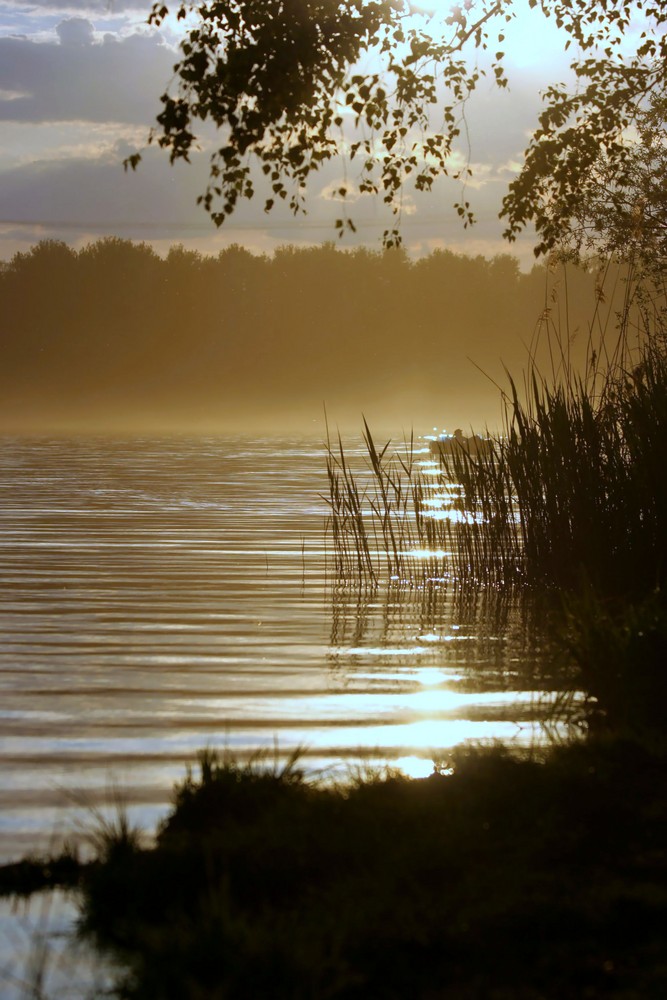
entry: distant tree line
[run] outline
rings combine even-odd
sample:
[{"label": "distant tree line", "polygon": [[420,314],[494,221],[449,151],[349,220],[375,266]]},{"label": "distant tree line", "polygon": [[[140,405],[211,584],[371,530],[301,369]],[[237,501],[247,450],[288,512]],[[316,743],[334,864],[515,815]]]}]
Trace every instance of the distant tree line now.
[{"label": "distant tree line", "polygon": [[[571,339],[577,330],[583,344],[595,286],[595,275],[571,268],[566,281],[542,264],[523,274],[515,258],[505,254],[489,259],[440,250],[414,261],[402,250],[341,252],[332,243],[310,248],[281,247],[271,256],[256,256],[234,245],[213,257],[174,246],[163,260],[149,245],[108,237],[75,251],[62,242],[44,241],[2,265],[0,283],[2,417],[32,409],[47,421],[64,413],[97,420],[102,415],[170,415],[173,422],[216,418],[239,423],[254,410],[260,413],[320,413],[322,402],[353,411],[354,420],[365,405],[404,408],[415,400],[414,416],[454,411],[466,420],[466,398],[485,381],[469,359],[497,376],[500,357],[510,366],[524,363],[526,347],[545,308]],[[552,299],[548,288],[560,281],[568,293]],[[567,299],[568,318],[559,316]]]}]

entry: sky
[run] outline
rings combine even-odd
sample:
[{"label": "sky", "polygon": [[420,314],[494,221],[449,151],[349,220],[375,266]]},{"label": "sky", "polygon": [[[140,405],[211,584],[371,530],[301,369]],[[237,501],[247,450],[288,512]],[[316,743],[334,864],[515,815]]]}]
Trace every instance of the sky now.
[{"label": "sky", "polygon": [[[147,25],[149,5],[139,0],[0,0],[0,259],[5,259],[43,239],[60,239],[77,248],[108,234],[148,242],[161,254],[175,243],[210,254],[236,242],[256,253],[268,253],[284,243],[317,244],[335,238],[334,222],[340,212],[330,193],[341,180],[341,164],[330,165],[311,186],[308,217],[296,220],[265,215],[260,195],[217,231],[195,198],[206,187],[206,152],[194,157],[192,164],[169,165],[167,153],[151,146],[135,174],[123,171],[122,160],[134,151],[141,150],[161,105],[159,99],[171,77],[179,38],[172,18],[159,31]],[[451,182],[441,181],[430,194],[408,196],[402,229],[405,246],[414,257],[440,247],[473,254],[515,253],[524,268],[533,262],[531,233],[510,246],[502,241],[502,224],[497,217],[502,197],[519,164],[540,107],[540,89],[567,76],[568,61],[558,29],[524,4],[507,32],[509,91],[499,91],[486,79],[468,108],[473,177],[468,194],[479,224],[464,232],[453,207],[460,191]],[[378,247],[387,221],[378,202],[366,197],[355,203],[352,215],[358,234],[346,236],[343,245],[361,244]]]}]

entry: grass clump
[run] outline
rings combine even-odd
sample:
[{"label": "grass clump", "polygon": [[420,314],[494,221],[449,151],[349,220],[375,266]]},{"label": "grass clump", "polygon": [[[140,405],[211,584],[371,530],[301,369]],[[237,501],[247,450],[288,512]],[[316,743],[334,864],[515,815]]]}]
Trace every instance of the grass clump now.
[{"label": "grass clump", "polygon": [[[363,589],[375,589],[382,581],[401,587],[436,581],[473,582],[470,560],[464,571],[465,549],[473,536],[460,530],[462,524],[475,524],[484,517],[484,511],[465,506],[464,490],[459,481],[460,467],[475,466],[474,458],[461,451],[458,464],[451,455],[435,476],[422,468],[413,436],[403,442],[402,448],[392,450],[390,440],[379,446],[364,418],[363,441],[365,455],[362,466],[351,461],[339,436],[334,444],[329,436],[325,445],[329,490],[325,499],[329,508],[328,528],[332,543],[334,577],[338,585],[352,582]],[[488,548],[484,535],[477,532],[475,583],[481,578],[496,583],[511,579],[515,569],[483,557]],[[518,532],[511,516],[503,518],[495,517],[493,523],[510,544],[511,552],[507,561],[516,564]],[[496,454],[491,448],[483,467],[487,475],[493,466]]]},{"label": "grass clump", "polygon": [[[578,666],[578,684],[590,696],[591,722],[634,737],[662,741],[667,727],[667,603],[664,598],[667,568],[667,354],[662,340],[647,344],[629,364],[626,358],[586,381],[572,375],[564,383],[548,385],[534,377],[525,403],[512,382],[505,435],[496,442],[493,463],[483,456],[476,462],[455,460],[466,506],[483,504],[486,514],[476,529],[487,539],[491,558],[505,559],[504,543],[495,544],[493,520],[503,518],[512,497],[521,536],[521,566],[526,584],[551,601],[551,631]],[[497,491],[495,466],[503,467],[505,477]],[[466,523],[461,528],[463,539],[472,529]]]},{"label": "grass clump", "polygon": [[427,475],[417,461],[412,438],[402,451],[390,452],[390,441],[378,448],[364,420],[366,471],[353,470],[341,441],[327,444],[330,526],[337,578],[360,578],[375,586],[381,579],[424,580],[434,576],[450,577],[462,584],[527,585],[537,589],[575,591],[587,586],[604,596],[644,596],[664,584],[667,560],[667,355],[661,348],[645,347],[630,367],[618,363],[601,374],[599,369],[585,378],[574,375],[549,383],[532,371],[526,392],[521,394],[512,378],[506,401],[503,433],[484,440],[487,446],[477,453],[455,448],[441,458],[440,475]]},{"label": "grass clump", "polygon": [[413,437],[405,443],[404,452],[389,452],[390,441],[378,448],[365,418],[363,436],[367,460],[365,474],[353,469],[339,436],[335,445],[328,435],[326,449],[329,492],[326,498],[330,511],[329,523],[333,546],[335,576],[339,580],[354,578],[375,587],[385,571],[389,578],[405,577],[414,569],[409,552],[422,543],[425,529],[422,517],[424,483],[416,468]]},{"label": "grass clump", "polygon": [[658,997],[667,987],[663,948],[667,914],[667,866],[663,848],[667,831],[667,793],[664,759],[630,743],[600,743],[557,750],[546,760],[516,758],[501,750],[457,752],[444,773],[416,781],[390,772],[358,779],[348,786],[310,783],[294,765],[282,773],[205,754],[198,771],[176,789],[173,810],[159,830],[155,844],[121,856],[111,853],[85,871],[83,921],[99,942],[123,957],[127,970],[115,993],[126,998],[342,998],[467,998]]},{"label": "grass clump", "polygon": [[584,583],[603,595],[644,595],[662,584],[667,564],[667,354],[647,347],[632,368],[616,367],[607,372],[602,385],[573,376],[568,381],[550,385],[533,375],[526,403],[522,401],[512,380],[504,435],[495,442],[493,459],[455,460],[457,475],[462,484],[465,505],[483,509],[482,530],[489,538],[488,558],[505,558],[502,539],[494,546],[493,522],[507,520],[510,503],[520,525],[523,571],[528,584],[555,589],[578,590]]}]

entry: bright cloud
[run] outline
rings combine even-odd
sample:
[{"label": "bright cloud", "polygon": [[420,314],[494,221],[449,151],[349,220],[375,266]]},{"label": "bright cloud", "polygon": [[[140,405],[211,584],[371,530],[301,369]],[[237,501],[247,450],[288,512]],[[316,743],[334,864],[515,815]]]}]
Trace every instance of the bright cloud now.
[{"label": "bright cloud", "polygon": [[40,123],[50,121],[87,120],[99,122],[151,123],[160,107],[159,98],[172,69],[173,53],[156,33],[135,33],[121,40],[107,33],[100,42],[94,41],[94,28],[91,22],[81,17],[60,22],[57,26],[57,38],[51,42],[36,42],[24,37],[0,37],[0,89],[13,95],[11,99],[0,100],[0,120]]},{"label": "bright cloud", "polygon": [[331,181],[322,188],[317,196],[319,198],[326,201],[334,201],[349,204],[356,202],[363,196],[355,185],[345,179],[338,178]]},{"label": "bright cloud", "polygon": [[[146,25],[151,0],[0,0],[0,115],[4,139],[0,147],[0,225],[0,260],[22,243],[46,235],[64,238],[71,243],[111,232],[165,246],[169,241],[216,248],[236,240],[263,250],[288,241],[315,243],[334,237],[334,221],[340,213],[339,188],[346,186],[345,202],[358,229],[357,237],[348,233],[340,245],[352,245],[356,240],[378,247],[380,235],[391,221],[381,199],[360,196],[352,163],[349,180],[341,181],[341,163],[328,163],[313,181],[309,217],[294,219],[286,211],[264,215],[261,177],[257,179],[258,196],[217,232],[195,200],[206,186],[207,157],[195,154],[193,165],[170,167],[166,153],[151,147],[136,173],[123,173],[122,158],[142,147],[161,106],[159,99],[172,76],[176,44],[184,25],[170,17],[159,32]],[[461,192],[456,182],[438,181],[430,194],[418,194],[406,187],[401,214],[405,243],[418,254],[435,245],[485,247],[486,254],[504,249],[497,215],[510,171],[515,169],[540,109],[539,89],[554,79],[556,55],[564,56],[552,39],[539,45],[532,20],[526,35],[514,28],[515,48],[507,48],[511,85],[510,93],[497,91],[490,80],[483,81],[465,111],[469,150],[464,136],[456,164],[472,159],[473,178],[467,186],[480,223],[473,232],[464,234],[452,205]],[[215,139],[207,132],[202,139],[203,150],[210,149]]]}]

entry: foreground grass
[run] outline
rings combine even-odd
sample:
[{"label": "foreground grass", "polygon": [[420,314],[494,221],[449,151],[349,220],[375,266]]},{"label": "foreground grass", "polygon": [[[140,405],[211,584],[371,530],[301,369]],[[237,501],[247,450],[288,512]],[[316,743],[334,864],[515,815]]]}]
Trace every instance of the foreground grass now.
[{"label": "foreground grass", "polygon": [[[129,971],[117,991],[126,998],[458,998],[473,998],[662,997],[667,995],[667,779],[663,758],[633,743],[614,741],[556,750],[546,761],[516,759],[499,750],[459,754],[452,772],[417,781],[394,775],[367,778],[342,787],[311,785],[293,764],[281,772],[201,755],[199,776],[189,777],[175,792],[174,807],[151,848],[144,848],[122,823],[102,841],[100,859],[78,869],[84,927],[103,946],[122,956]],[[0,885],[9,890],[9,869],[0,870]]]}]

